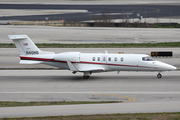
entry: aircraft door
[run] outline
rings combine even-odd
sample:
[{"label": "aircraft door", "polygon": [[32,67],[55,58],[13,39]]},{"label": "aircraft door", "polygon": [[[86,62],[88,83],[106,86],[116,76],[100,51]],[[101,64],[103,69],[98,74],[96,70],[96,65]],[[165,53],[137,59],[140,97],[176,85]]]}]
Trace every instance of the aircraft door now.
[{"label": "aircraft door", "polygon": [[102,56],[101,61],[102,64],[107,64],[107,56]]}]

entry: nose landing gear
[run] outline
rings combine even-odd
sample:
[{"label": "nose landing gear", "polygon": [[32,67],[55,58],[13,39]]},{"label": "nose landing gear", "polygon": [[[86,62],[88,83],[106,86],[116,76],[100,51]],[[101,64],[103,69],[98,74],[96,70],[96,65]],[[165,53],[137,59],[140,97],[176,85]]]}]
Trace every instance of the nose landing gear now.
[{"label": "nose landing gear", "polygon": [[157,75],[157,79],[158,77],[159,79],[163,77],[162,76],[159,72]]}]

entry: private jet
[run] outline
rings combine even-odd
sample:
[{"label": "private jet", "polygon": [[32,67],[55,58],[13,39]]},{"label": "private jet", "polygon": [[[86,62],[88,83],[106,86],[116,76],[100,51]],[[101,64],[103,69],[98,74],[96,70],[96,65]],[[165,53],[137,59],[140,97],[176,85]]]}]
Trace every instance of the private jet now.
[{"label": "private jet", "polygon": [[154,71],[158,72],[157,77],[157,78],[161,78],[162,77],[161,72],[168,71],[172,71],[177,69],[173,66],[163,62],[157,61],[148,55],[144,54],[108,54],[107,50],[105,53],[92,53],[70,52],[65,52],[56,54],[52,52],[41,51],[33,42],[27,35],[8,35],[7,37],[13,41],[15,45],[18,49],[20,54],[20,64],[45,64],[69,70],[74,74],[78,72],[82,72],[84,74],[83,77],[84,79],[88,79],[92,73],[106,72],[115,71],[118,73],[121,71]]}]

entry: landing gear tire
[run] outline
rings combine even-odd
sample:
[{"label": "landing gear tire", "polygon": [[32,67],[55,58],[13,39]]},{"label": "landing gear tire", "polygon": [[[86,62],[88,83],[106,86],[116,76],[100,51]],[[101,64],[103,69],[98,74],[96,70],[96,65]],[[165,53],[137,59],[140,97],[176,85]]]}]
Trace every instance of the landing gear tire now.
[{"label": "landing gear tire", "polygon": [[84,79],[88,79],[90,77],[88,76],[83,76]]},{"label": "landing gear tire", "polygon": [[160,73],[157,75],[157,79],[158,77],[159,79],[163,77],[162,76]]}]

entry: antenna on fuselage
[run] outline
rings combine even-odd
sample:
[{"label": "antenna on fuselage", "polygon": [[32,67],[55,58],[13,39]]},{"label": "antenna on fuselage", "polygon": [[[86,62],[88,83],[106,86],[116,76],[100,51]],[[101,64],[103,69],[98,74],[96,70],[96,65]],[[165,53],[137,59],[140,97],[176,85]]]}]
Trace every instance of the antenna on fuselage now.
[{"label": "antenna on fuselage", "polygon": [[105,50],[105,53],[108,54],[107,50]]}]

